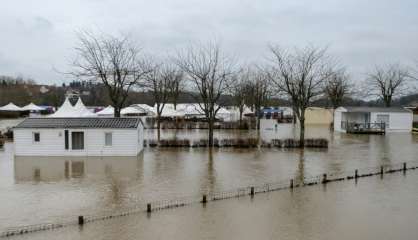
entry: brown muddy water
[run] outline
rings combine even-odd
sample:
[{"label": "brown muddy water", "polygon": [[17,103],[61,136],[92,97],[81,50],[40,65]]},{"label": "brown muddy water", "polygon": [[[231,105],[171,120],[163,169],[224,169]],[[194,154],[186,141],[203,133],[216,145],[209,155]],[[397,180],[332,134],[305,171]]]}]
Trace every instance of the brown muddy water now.
[{"label": "brown muddy water", "polygon": [[[0,230],[9,227],[47,222],[89,214],[96,214],[148,202],[226,190],[295,178],[314,176],[327,172],[352,171],[356,169],[381,166],[416,160],[418,155],[418,135],[409,134],[365,135],[352,135],[333,133],[323,126],[310,126],[307,130],[307,137],[326,137],[331,141],[328,149],[285,150],[281,149],[215,149],[211,151],[204,149],[147,149],[139,157],[113,158],[35,158],[13,157],[13,143],[6,143],[4,152],[0,152]],[[204,209],[194,206],[154,213],[151,218],[146,218],[146,214],[88,225],[80,232],[71,227],[52,233],[62,233],[70,239],[80,237],[113,239],[119,237],[129,239],[167,239],[172,234],[177,234],[179,239],[194,239],[198,238],[215,239],[227,238],[230,230],[233,238],[245,238],[263,232],[262,238],[305,239],[316,239],[323,234],[331,239],[339,234],[350,230],[365,234],[368,221],[383,221],[382,217],[390,218],[393,213],[399,220],[405,203],[414,210],[417,206],[418,190],[405,192],[404,187],[417,183],[418,174],[413,171],[405,178],[394,178],[403,183],[402,188],[393,181],[361,180],[368,184],[355,187],[350,183],[330,185],[325,190],[298,190],[292,195],[281,193],[259,194],[254,201],[242,199],[220,201],[212,204],[216,211],[209,211],[210,207]],[[266,126],[260,135],[264,139],[291,137],[298,132],[290,125],[280,125],[277,129]],[[204,138],[207,132],[203,130],[162,131],[162,138]],[[218,138],[253,136],[258,133],[251,131],[235,131],[228,130],[215,132]],[[418,224],[415,212],[404,215],[410,224],[399,229]],[[383,234],[378,223],[372,223],[374,234]],[[40,236],[51,237],[56,235],[47,232],[28,236]],[[154,138],[155,132],[151,130],[147,132],[147,138]],[[373,215],[366,218],[361,214],[368,211]],[[320,215],[320,209],[326,213],[324,219]],[[255,229],[251,233],[250,222]],[[407,202],[414,197],[415,203]],[[373,211],[383,210],[376,215]],[[186,234],[190,225],[190,235]],[[414,233],[415,229],[411,229],[408,233]],[[350,223],[344,228],[346,221]],[[372,237],[381,235],[365,235]]]},{"label": "brown muddy water", "polygon": [[416,240],[418,235],[418,213],[418,171],[408,171],[406,175],[400,173],[385,175],[382,179],[378,176],[358,180],[357,185],[354,180],[315,186],[254,195],[254,198],[246,197],[237,198],[208,203],[204,208],[200,203],[186,207],[154,212],[150,214],[140,214],[87,224],[81,227],[77,226],[71,226],[55,230],[27,234],[12,239],[119,239],[123,240],[144,239],[177,239],[181,240],[208,239],[227,239],[252,240],[256,239],[311,240],[336,240],[370,239],[389,240],[397,239],[406,240]]}]

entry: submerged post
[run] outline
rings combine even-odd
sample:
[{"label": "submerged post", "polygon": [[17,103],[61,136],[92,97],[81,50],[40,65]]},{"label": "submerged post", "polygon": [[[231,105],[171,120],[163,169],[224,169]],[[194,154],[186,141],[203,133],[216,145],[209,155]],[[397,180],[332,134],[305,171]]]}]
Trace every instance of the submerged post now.
[{"label": "submerged post", "polygon": [[205,195],[203,195],[202,202],[202,203],[206,204],[204,203],[207,203],[207,196]]},{"label": "submerged post", "polygon": [[84,217],[82,216],[78,216],[78,223],[79,225],[83,225],[84,223]]},{"label": "submerged post", "polygon": [[148,203],[147,206],[147,213],[151,213],[152,210],[151,203]]},{"label": "submerged post", "polygon": [[384,168],[385,167],[381,166],[380,171],[380,175],[382,175],[383,177],[384,172]]},{"label": "submerged post", "polygon": [[359,176],[358,175],[358,170],[356,168],[355,173],[355,178],[356,180]]},{"label": "submerged post", "polygon": [[251,187],[250,194],[252,196],[254,196],[254,187]]},{"label": "submerged post", "polygon": [[290,181],[290,188],[293,189],[294,185],[294,181],[292,178]]},{"label": "submerged post", "polygon": [[403,166],[403,172],[405,173],[407,169],[406,161],[405,163],[404,161]]},{"label": "submerged post", "polygon": [[327,183],[327,174],[323,174],[323,178],[322,183],[325,184]]}]

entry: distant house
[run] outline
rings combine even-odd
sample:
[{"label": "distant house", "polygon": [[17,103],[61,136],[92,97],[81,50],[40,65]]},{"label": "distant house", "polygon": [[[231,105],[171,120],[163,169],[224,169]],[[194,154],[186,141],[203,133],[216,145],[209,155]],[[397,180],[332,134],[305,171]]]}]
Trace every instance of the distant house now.
[{"label": "distant house", "polygon": [[143,149],[143,144],[144,134],[143,125],[140,119],[136,118],[27,118],[14,128],[15,155],[18,156],[137,156]]},{"label": "distant house", "polygon": [[389,132],[411,132],[412,128],[413,115],[411,111],[400,107],[392,107],[388,108],[378,107],[340,107],[335,110],[334,117],[334,130],[339,132],[358,133]]},{"label": "distant house", "polygon": [[325,125],[329,125],[332,123],[333,119],[333,111],[330,109],[323,108],[317,107],[310,107],[305,110],[305,124],[316,124],[321,125],[321,124]]}]

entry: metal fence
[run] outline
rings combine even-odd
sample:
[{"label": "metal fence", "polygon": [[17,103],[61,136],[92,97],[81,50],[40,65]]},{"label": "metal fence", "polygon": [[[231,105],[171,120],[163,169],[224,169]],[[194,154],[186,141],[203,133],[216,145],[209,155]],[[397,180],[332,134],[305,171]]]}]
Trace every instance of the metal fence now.
[{"label": "metal fence", "polygon": [[199,203],[207,204],[207,202],[240,197],[275,191],[305,187],[314,185],[347,180],[356,180],[360,178],[389,174],[397,172],[402,172],[406,173],[406,171],[418,169],[418,161],[411,161],[402,163],[357,169],[350,171],[343,171],[328,173],[316,176],[308,176],[299,180],[295,179],[291,179],[284,181],[274,182],[232,189],[231,190],[215,192],[201,195],[197,195],[167,200],[163,200],[146,203],[136,204],[117,211],[106,211],[96,215],[74,216],[69,216],[59,219],[54,223],[46,223],[8,228],[0,233],[0,237],[7,237],[45,230],[55,229],[77,224],[81,225],[92,222],[126,216],[141,213],[148,213],[165,209],[176,208]]}]

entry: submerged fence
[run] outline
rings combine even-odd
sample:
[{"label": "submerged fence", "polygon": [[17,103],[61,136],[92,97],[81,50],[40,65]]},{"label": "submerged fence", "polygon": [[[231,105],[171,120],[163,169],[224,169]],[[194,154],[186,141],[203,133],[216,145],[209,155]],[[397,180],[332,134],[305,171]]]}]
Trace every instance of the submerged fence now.
[{"label": "submerged fence", "polygon": [[257,185],[238,188],[206,194],[179,198],[168,200],[164,200],[145,203],[127,207],[118,211],[107,211],[97,215],[69,216],[65,219],[63,218],[53,223],[45,223],[33,225],[15,227],[9,228],[0,233],[0,237],[7,237],[41,231],[60,228],[72,225],[83,225],[87,223],[115,218],[140,213],[144,213],[151,214],[151,212],[166,209],[175,208],[198,203],[205,204],[211,201],[234,198],[245,196],[249,196],[253,197],[255,194],[275,191],[305,187],[320,184],[325,184],[338,181],[353,180],[357,181],[360,178],[375,176],[379,176],[383,177],[386,174],[401,172],[405,173],[409,170],[413,170],[418,169],[418,161],[412,161],[397,164],[385,165],[378,167],[370,167],[348,171],[342,171],[322,174],[322,175],[306,177],[302,179],[289,179],[285,181],[273,182]]}]

